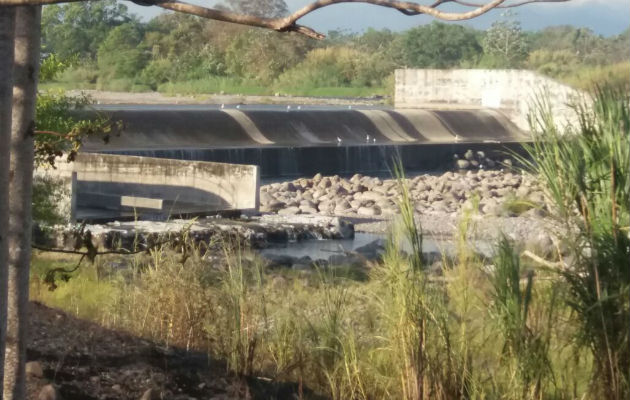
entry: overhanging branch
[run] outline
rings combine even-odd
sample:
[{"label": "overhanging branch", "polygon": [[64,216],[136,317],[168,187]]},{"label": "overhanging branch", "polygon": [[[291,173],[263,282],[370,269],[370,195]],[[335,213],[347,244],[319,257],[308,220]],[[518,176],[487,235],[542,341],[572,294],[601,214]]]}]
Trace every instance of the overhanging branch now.
[{"label": "overhanging branch", "polygon": [[[169,10],[194,15],[208,19],[274,30],[280,32],[296,32],[315,39],[321,39],[325,36],[311,28],[298,24],[298,20],[319,9],[337,4],[348,3],[361,3],[395,9],[406,15],[411,16],[425,14],[441,20],[452,21],[457,21],[475,18],[497,8],[514,7],[531,3],[552,3],[565,2],[571,0],[521,0],[513,4],[507,0],[495,0],[479,3],[462,0],[437,0],[429,5],[425,5],[407,1],[389,0],[317,0],[305,6],[286,17],[278,18],[268,18],[242,14],[195,5],[176,0],[172,1],[164,0],[142,0],[142,5],[154,5]],[[0,0],[0,6],[31,5],[41,5],[68,2],[85,1],[84,0]],[[473,7],[474,9],[463,12],[446,12],[438,9],[439,6],[446,3],[455,3],[465,7]]]}]

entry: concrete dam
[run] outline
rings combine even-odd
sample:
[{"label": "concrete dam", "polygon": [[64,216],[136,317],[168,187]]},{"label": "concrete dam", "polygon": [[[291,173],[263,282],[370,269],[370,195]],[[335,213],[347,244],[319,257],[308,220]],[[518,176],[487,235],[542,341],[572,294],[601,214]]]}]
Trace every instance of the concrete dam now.
[{"label": "concrete dam", "polygon": [[393,157],[399,157],[408,171],[428,171],[451,166],[454,154],[470,149],[491,153],[520,148],[519,143],[529,141],[529,136],[510,121],[501,111],[482,107],[439,107],[424,109],[393,109],[382,107],[356,107],[248,105],[215,106],[211,105],[143,105],[139,106],[110,105],[100,106],[90,112],[108,116],[114,121],[122,121],[123,127],[120,134],[110,137],[107,143],[97,137],[90,138],[84,145],[83,152],[129,155],[186,160],[258,165],[262,179],[289,176],[311,176],[319,172],[323,174],[389,173]]}]

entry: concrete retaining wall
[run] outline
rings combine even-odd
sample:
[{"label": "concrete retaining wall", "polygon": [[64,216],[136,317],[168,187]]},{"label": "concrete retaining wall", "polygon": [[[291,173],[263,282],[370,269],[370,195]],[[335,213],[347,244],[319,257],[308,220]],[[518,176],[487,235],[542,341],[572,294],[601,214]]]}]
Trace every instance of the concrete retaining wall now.
[{"label": "concrete retaining wall", "polygon": [[137,208],[156,214],[169,214],[198,213],[231,210],[257,210],[259,205],[259,168],[255,166],[196,161],[188,161],[145,157],[82,153],[72,165],[73,176],[72,191],[74,216],[80,219],[89,217],[93,210],[108,210],[121,211]]},{"label": "concrete retaining wall", "polygon": [[567,104],[579,97],[581,93],[570,87],[531,71],[523,70],[497,70],[463,69],[444,70],[432,69],[401,69],[395,71],[395,108],[427,108],[436,107],[436,104],[463,107],[479,107],[499,109],[520,128],[529,131],[528,116],[533,101],[542,94],[546,95],[557,123],[561,126],[574,119],[573,114]]}]

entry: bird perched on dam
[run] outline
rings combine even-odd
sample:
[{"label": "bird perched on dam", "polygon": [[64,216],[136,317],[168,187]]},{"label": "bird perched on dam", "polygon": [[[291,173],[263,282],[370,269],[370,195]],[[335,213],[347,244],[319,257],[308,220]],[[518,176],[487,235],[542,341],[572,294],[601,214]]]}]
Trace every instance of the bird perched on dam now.
[{"label": "bird perched on dam", "polygon": [[337,144],[340,145],[342,143],[342,139],[339,137],[337,137],[336,140],[337,140]]},{"label": "bird perched on dam", "polygon": [[369,143],[370,141],[370,136],[368,135],[366,135],[366,142]]}]

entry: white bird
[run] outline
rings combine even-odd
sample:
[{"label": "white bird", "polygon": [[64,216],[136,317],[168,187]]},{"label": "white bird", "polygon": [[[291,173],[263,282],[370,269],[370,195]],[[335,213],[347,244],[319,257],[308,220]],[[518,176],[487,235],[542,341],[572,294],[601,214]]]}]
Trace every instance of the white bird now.
[{"label": "white bird", "polygon": [[225,108],[225,104],[221,104],[220,108],[223,109]]},{"label": "white bird", "polygon": [[374,138],[372,139],[373,143],[376,143],[376,138]]},{"label": "white bird", "polygon": [[298,105],[297,108],[297,110],[301,110],[301,106]]},{"label": "white bird", "polygon": [[368,135],[366,135],[366,141],[368,144],[370,140],[370,136]]},{"label": "white bird", "polygon": [[236,109],[240,109],[240,105],[236,105]]},{"label": "white bird", "polygon": [[461,140],[459,136],[456,134],[455,137],[455,141],[458,142]]},{"label": "white bird", "polygon": [[291,106],[289,104],[287,107],[287,111],[290,111],[291,110]]},{"label": "white bird", "polygon": [[339,137],[336,138],[338,145],[342,143],[342,139]]},{"label": "white bird", "polygon": [[349,104],[348,109],[352,109],[352,106],[350,105]]}]

